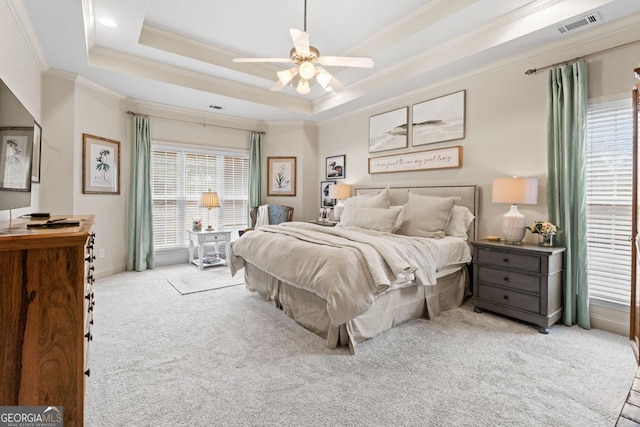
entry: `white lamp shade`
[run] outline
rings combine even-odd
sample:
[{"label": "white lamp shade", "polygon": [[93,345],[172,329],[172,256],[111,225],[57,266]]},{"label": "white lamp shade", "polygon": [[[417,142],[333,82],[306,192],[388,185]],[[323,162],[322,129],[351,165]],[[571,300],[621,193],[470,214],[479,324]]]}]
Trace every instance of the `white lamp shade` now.
[{"label": "white lamp shade", "polygon": [[215,192],[207,191],[209,192],[204,192],[201,194],[200,201],[200,206],[203,207],[208,208],[221,207],[220,203],[219,198],[217,193]]},{"label": "white lamp shade", "polygon": [[303,79],[300,79],[300,80],[297,87],[297,92],[301,94],[308,94],[310,91],[310,87],[308,81]]},{"label": "white lamp shade", "polygon": [[346,184],[338,184],[334,185],[329,185],[329,191],[328,196],[332,199],[342,200],[347,198],[351,196],[351,186]]},{"label": "white lamp shade", "polygon": [[497,178],[493,180],[492,191],[492,203],[525,204],[537,204],[538,184],[538,180],[535,178],[520,178],[514,177],[512,178]]}]

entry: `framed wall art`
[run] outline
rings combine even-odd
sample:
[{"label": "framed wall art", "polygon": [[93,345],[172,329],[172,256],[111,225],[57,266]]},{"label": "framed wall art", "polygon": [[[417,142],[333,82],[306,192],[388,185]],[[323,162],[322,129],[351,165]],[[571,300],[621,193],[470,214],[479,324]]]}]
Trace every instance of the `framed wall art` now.
[{"label": "framed wall art", "polygon": [[435,169],[462,168],[462,146],[455,146],[446,148],[407,153],[370,158],[368,168],[370,174],[378,173],[399,172],[423,170]]},{"label": "framed wall art", "polygon": [[105,138],[88,134],[83,134],[83,194],[120,194],[120,142]]},{"label": "framed wall art", "polygon": [[344,179],[346,176],[346,155],[339,155],[339,156],[326,157],[326,179]]},{"label": "framed wall art", "polygon": [[465,104],[466,92],[465,90],[454,93],[413,105],[412,110],[412,146],[418,146],[465,138]]},{"label": "framed wall art", "polygon": [[335,206],[337,200],[329,198],[329,186],[338,183],[335,181],[321,181],[320,187],[321,201],[321,205],[320,203],[321,208],[331,208]]},{"label": "framed wall art", "polygon": [[21,191],[27,192],[31,191],[31,165],[33,145],[33,139],[34,129],[31,127],[2,127],[0,130],[0,143],[2,144],[0,148],[0,190]]},{"label": "framed wall art", "polygon": [[369,130],[369,152],[378,152],[401,148],[405,148],[408,146],[407,137],[408,107],[405,107],[370,117]]},{"label": "framed wall art", "polygon": [[267,175],[268,179],[267,184],[267,196],[296,196],[296,157],[267,157]]},{"label": "framed wall art", "polygon": [[41,140],[42,128],[38,123],[34,121],[33,142],[32,162],[31,169],[31,178],[32,182],[39,183],[40,181],[41,155]]}]

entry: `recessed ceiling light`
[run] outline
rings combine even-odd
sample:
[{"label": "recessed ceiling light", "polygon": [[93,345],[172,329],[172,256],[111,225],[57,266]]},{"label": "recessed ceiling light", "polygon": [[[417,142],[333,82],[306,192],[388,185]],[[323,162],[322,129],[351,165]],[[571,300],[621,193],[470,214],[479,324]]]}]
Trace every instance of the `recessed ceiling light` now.
[{"label": "recessed ceiling light", "polygon": [[98,19],[98,22],[103,25],[109,27],[116,27],[117,25],[117,23],[112,19],[108,17],[102,17]]}]

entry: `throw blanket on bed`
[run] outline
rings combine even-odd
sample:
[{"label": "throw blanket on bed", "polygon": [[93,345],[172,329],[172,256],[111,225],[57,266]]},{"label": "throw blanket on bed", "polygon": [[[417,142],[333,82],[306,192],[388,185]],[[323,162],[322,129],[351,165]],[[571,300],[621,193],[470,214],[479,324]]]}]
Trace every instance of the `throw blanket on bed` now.
[{"label": "throw blanket on bed", "polygon": [[[244,266],[245,261],[258,267],[284,282],[310,291],[327,300],[327,310],[333,325],[340,325],[367,311],[378,295],[394,288],[415,284],[422,285],[434,285],[436,281],[436,269],[437,251],[435,245],[427,239],[370,231],[325,227],[299,222],[290,222],[275,226],[263,226],[246,234],[234,244],[230,260],[232,276]],[[408,280],[415,276],[415,282]]]}]

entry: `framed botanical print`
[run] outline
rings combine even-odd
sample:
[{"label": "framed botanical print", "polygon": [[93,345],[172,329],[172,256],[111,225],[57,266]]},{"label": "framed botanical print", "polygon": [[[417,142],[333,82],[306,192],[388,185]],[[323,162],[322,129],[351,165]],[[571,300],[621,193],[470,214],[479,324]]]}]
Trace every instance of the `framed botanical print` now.
[{"label": "framed botanical print", "polygon": [[321,199],[321,205],[320,203],[321,208],[331,208],[335,206],[337,200],[329,198],[329,185],[335,185],[337,181],[321,181],[320,185]]},{"label": "framed botanical print", "polygon": [[267,196],[296,196],[296,157],[267,157]]},{"label": "framed botanical print", "polygon": [[83,194],[120,194],[120,142],[102,137],[87,134],[83,134]]},{"label": "framed botanical print", "polygon": [[326,179],[344,179],[346,176],[346,155],[337,155],[339,156],[326,157]]}]

